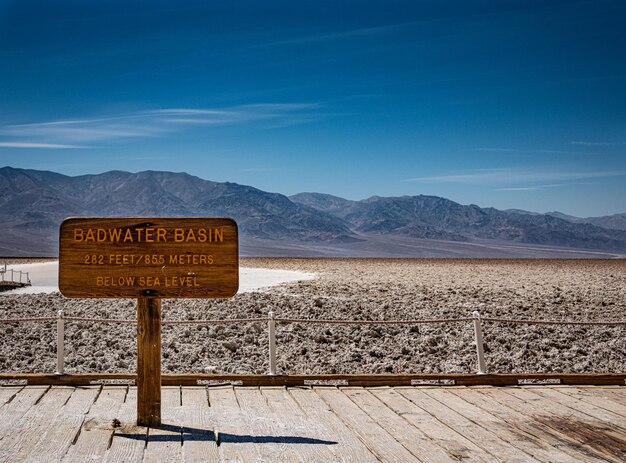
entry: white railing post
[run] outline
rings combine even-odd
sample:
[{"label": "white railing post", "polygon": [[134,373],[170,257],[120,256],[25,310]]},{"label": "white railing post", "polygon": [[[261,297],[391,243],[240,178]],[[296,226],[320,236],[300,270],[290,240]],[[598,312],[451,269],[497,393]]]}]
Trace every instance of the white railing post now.
[{"label": "white railing post", "polygon": [[478,374],[488,374],[487,370],[484,355],[483,340],[483,336],[481,324],[481,317],[479,311],[474,311],[472,315],[473,315],[474,328],[475,340],[477,352],[477,358]]},{"label": "white railing post", "polygon": [[57,368],[56,375],[64,375],[64,314],[63,310],[58,310],[57,327]]},{"label": "white railing post", "polygon": [[277,375],[276,364],[276,347],[275,324],[274,314],[271,310],[268,315],[269,342],[269,375]]}]

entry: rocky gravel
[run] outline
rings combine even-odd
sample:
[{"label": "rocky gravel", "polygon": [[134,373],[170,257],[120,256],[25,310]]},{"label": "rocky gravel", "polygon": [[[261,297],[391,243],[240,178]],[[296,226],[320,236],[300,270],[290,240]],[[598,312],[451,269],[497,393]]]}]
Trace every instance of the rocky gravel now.
[{"label": "rocky gravel", "polygon": [[[316,272],[317,279],[286,284],[261,291],[241,294],[229,300],[163,300],[163,320],[188,320],[265,317],[271,309],[277,317],[316,319],[332,318],[370,320],[449,318],[467,317],[476,309],[484,316],[548,320],[626,320],[626,260],[370,259],[252,259],[242,259],[241,266]],[[277,324],[278,368],[282,373],[350,373],[473,372],[476,367],[472,322],[400,326]],[[526,325],[513,325],[484,322],[485,352],[490,372],[626,372],[626,327]],[[162,368],[165,373],[267,373],[267,324],[263,322],[226,325],[164,325],[162,343]],[[134,372],[136,367],[136,326],[68,321],[66,325],[66,372]],[[50,322],[0,324],[0,372],[54,372],[56,364],[56,323]],[[27,295],[0,295],[0,318],[53,316],[62,309],[67,316],[129,319],[136,318],[136,300],[121,299],[66,299],[58,293]]]}]

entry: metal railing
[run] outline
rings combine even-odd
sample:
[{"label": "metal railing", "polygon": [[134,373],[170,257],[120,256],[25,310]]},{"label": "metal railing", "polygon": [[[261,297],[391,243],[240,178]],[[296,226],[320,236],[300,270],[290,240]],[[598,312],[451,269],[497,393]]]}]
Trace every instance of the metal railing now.
[{"label": "metal railing", "polygon": [[[550,320],[516,319],[493,317],[482,317],[478,311],[474,311],[471,317],[401,320],[311,319],[287,318],[275,317],[274,312],[270,311],[267,317],[228,319],[178,320],[163,320],[161,325],[216,325],[250,323],[267,323],[269,343],[268,350],[269,370],[267,374],[274,376],[279,374],[277,370],[276,331],[276,324],[313,324],[326,325],[330,324],[347,325],[402,325],[439,324],[472,322],[474,330],[474,342],[476,350],[476,356],[477,374],[489,374],[485,358],[482,326],[483,322],[507,324],[582,326],[626,326],[626,320],[604,320],[594,321]],[[57,369],[56,374],[61,375],[65,374],[65,321],[100,323],[129,324],[137,324],[135,319],[109,319],[65,316],[64,311],[59,309],[56,317],[32,317],[0,319],[0,324],[35,322],[56,321],[57,327]]]},{"label": "metal railing", "polygon": [[[20,270],[8,269],[6,262],[3,267],[0,267],[0,282],[6,283],[10,283],[24,285],[32,285],[29,277],[29,272],[24,272]],[[15,278],[17,274],[19,278]]]}]

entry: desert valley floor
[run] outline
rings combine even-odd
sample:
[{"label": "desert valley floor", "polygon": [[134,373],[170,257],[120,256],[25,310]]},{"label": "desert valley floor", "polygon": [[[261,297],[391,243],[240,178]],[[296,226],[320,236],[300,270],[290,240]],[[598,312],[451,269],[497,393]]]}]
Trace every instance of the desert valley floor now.
[{"label": "desert valley floor", "polygon": [[[304,319],[384,320],[436,319],[466,317],[478,309],[482,316],[545,320],[624,320],[626,311],[626,260],[370,259],[316,259],[244,258],[240,264],[245,267],[292,270],[315,273],[316,278],[240,294],[229,300],[163,300],[163,320],[261,318],[273,311],[277,317]],[[441,324],[378,325],[356,325],[279,323],[277,327],[278,370],[284,373],[349,373],[474,372],[476,368],[473,324],[466,321]],[[626,370],[626,330],[625,326],[524,325],[483,322],[486,358],[489,372],[622,372]],[[164,373],[267,373],[267,322],[218,325],[204,324],[163,327],[162,369]],[[70,321],[66,322],[66,372],[134,372],[136,368],[136,326]],[[0,323],[0,372],[55,372],[56,360],[56,322]],[[123,319],[136,318],[136,301],[131,299],[66,299],[58,293],[0,295],[0,318],[55,316],[60,309],[68,316]]]}]

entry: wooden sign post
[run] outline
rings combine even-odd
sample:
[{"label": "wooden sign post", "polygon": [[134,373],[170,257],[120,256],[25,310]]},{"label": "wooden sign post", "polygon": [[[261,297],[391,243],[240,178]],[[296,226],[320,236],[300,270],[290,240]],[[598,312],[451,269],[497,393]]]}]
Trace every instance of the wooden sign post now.
[{"label": "wooden sign post", "polygon": [[138,424],[148,426],[161,425],[161,298],[226,298],[236,294],[239,282],[238,249],[238,231],[236,223],[230,218],[172,217],[91,217],[66,219],[60,227],[59,290],[67,297],[92,298],[137,298],[137,328],[138,356],[137,360]]},{"label": "wooden sign post", "polygon": [[145,426],[156,426],[161,425],[161,300],[156,298],[139,298],[137,308],[137,405],[137,423]]}]

